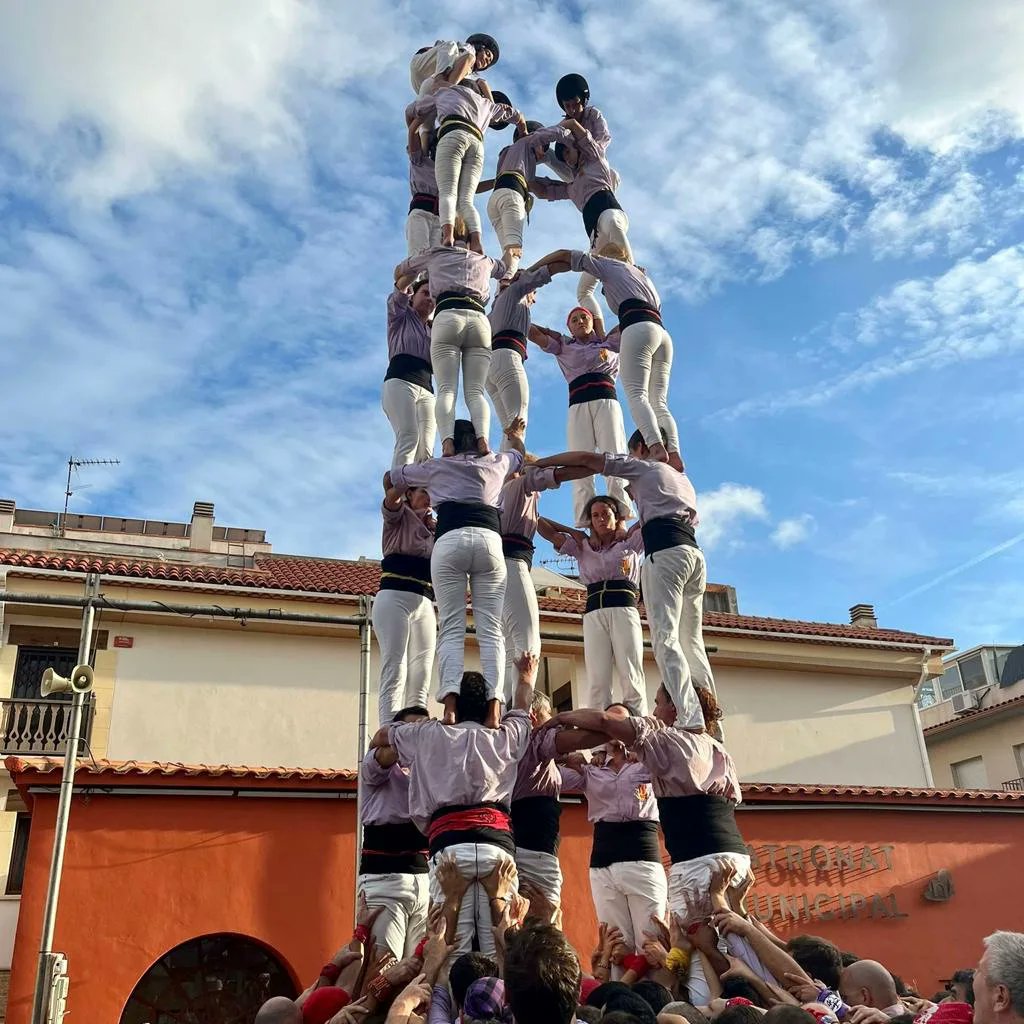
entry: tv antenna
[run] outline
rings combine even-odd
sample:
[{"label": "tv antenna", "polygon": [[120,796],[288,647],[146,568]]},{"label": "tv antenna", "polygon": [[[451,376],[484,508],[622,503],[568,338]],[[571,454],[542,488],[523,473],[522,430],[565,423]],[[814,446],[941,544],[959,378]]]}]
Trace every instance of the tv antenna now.
[{"label": "tv antenna", "polygon": [[58,536],[65,536],[66,522],[70,499],[74,493],[71,488],[72,472],[78,470],[83,466],[108,465],[120,465],[120,459],[84,459],[71,456],[67,462],[68,470],[66,484],[64,509],[58,527]]}]

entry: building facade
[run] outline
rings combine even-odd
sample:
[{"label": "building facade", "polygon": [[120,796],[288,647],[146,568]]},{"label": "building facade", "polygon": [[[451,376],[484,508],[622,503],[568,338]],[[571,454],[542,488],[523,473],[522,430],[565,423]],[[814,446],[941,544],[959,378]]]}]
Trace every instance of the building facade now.
[{"label": "building facade", "polygon": [[960,789],[1024,790],[1024,648],[990,645],[972,648],[944,659],[942,675],[926,684],[920,697],[923,732],[936,785]]},{"label": "building facade", "polygon": [[[81,756],[101,761],[294,766],[332,771],[350,770],[358,763],[360,727],[360,617],[379,584],[377,560],[349,561],[275,554],[262,530],[217,527],[212,504],[196,503],[190,523],[161,522],[19,510],[8,500],[0,507],[0,681],[0,753],[21,757],[60,755],[63,749],[69,703],[59,696],[41,699],[38,679],[51,664],[64,676],[76,662],[86,577],[97,576],[100,596],[91,642],[96,685],[88,703]],[[939,672],[950,640],[879,628],[866,606],[857,606],[849,624],[817,623],[740,615],[731,587],[710,586],[704,625],[732,752],[744,781],[760,783],[920,787],[932,784],[913,694],[922,681]],[[539,567],[534,574],[544,640],[539,686],[559,708],[573,707],[585,681],[581,626],[585,594],[576,581]],[[30,808],[11,778],[0,775],[0,873],[0,972],[9,966],[30,839]],[[376,649],[371,647],[366,729],[376,727]],[[660,682],[649,649],[645,663],[650,701]],[[467,636],[467,668],[478,667],[473,633]]]}]

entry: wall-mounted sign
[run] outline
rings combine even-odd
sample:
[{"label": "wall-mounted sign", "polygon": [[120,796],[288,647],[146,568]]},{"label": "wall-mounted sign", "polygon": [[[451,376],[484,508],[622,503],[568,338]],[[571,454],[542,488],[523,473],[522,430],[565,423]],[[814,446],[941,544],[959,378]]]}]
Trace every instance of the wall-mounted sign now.
[{"label": "wall-mounted sign", "polygon": [[955,892],[951,874],[947,869],[941,869],[936,874],[926,885],[923,891],[923,898],[932,902],[947,902]]},{"label": "wall-mounted sign", "polygon": [[[898,907],[896,892],[878,890],[882,887],[871,876],[893,870],[893,845],[846,845],[842,846],[782,844],[765,844],[748,848],[754,871],[760,883],[746,900],[750,912],[761,921],[815,921],[904,918],[910,916]],[[806,891],[791,893],[768,892],[767,888],[786,885]],[[856,891],[837,891],[840,887]]]},{"label": "wall-mounted sign", "polygon": [[134,636],[118,635],[113,636],[113,648],[132,648],[134,644]]}]

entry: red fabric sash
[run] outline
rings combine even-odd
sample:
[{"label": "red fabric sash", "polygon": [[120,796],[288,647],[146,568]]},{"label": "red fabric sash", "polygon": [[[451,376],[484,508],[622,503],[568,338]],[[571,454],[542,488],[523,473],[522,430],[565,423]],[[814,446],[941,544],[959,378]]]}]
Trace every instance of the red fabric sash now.
[{"label": "red fabric sash", "polygon": [[494,808],[478,807],[446,813],[430,822],[428,829],[428,837],[431,842],[442,833],[453,831],[464,831],[488,828],[507,832],[511,831],[509,814]]}]

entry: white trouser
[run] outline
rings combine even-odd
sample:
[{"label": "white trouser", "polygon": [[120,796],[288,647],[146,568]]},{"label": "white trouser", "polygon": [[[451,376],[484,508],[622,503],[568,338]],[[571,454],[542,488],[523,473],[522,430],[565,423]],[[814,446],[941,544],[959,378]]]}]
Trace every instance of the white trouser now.
[{"label": "white trouser", "polygon": [[439,218],[441,225],[453,225],[456,213],[462,216],[470,233],[480,234],[481,222],[474,205],[476,190],[482,174],[484,159],[484,144],[471,132],[464,130],[453,130],[446,133],[437,144],[435,154],[435,173],[439,197]]},{"label": "white trouser", "polygon": [[380,950],[385,946],[399,959],[411,956],[416,946],[425,934],[428,908],[428,874],[385,873],[381,874],[361,874],[358,879],[358,890],[364,894],[369,908],[384,907],[371,928],[371,936]]},{"label": "white trouser", "polygon": [[413,705],[426,706],[436,644],[436,618],[432,602],[420,594],[387,589],[379,591],[372,604],[371,618],[380,653],[378,712],[380,725],[389,724],[400,709]]},{"label": "white trouser", "polygon": [[560,904],[563,877],[558,857],[552,854],[516,847],[515,857],[520,883],[528,882],[537,887],[553,906],[557,908]]},{"label": "white trouser", "polygon": [[[645,931],[652,931],[651,916],[664,919],[667,905],[667,882],[664,867],[660,863],[637,861],[617,863],[605,868],[590,868],[590,882],[597,921],[619,928],[628,951],[633,952],[642,948]],[[622,968],[613,969],[614,976],[621,977]]]},{"label": "white trouser", "polygon": [[583,616],[583,641],[587,683],[581,707],[603,710],[612,702],[613,667],[617,671],[622,692],[621,700],[637,716],[647,716],[646,684],[643,665],[643,638],[640,617],[637,609],[628,607],[610,607],[587,612]]},{"label": "white trouser", "polygon": [[676,726],[685,729],[702,729],[704,725],[703,713],[693,685],[714,691],[713,676],[702,639],[702,606],[706,583],[706,565],[701,549],[688,545],[677,545],[646,556],[641,569],[641,580],[654,654],[665,687],[677,711]]},{"label": "white trouser", "polygon": [[431,333],[431,359],[437,391],[436,406],[437,428],[443,441],[453,437],[456,399],[461,368],[463,396],[478,437],[488,438],[490,423],[490,410],[485,394],[485,385],[492,357],[490,324],[486,315],[476,310],[444,310],[434,317]]},{"label": "white trouser", "polygon": [[529,567],[523,560],[505,558],[506,581],[502,615],[502,622],[505,645],[505,680],[502,698],[507,706],[511,707],[516,676],[514,661],[527,651],[539,656],[541,649],[539,630],[539,615],[536,594]]},{"label": "white trouser", "polygon": [[395,435],[392,468],[415,462],[422,462],[432,457],[436,432],[435,407],[435,397],[429,390],[405,380],[393,378],[384,382],[382,392],[382,406]]},{"label": "white trouser", "polygon": [[[439,857],[453,857],[461,875],[473,881],[462,900],[457,921],[454,947],[449,957],[449,963],[463,953],[470,952],[475,934],[480,952],[493,957],[495,949],[489,897],[479,882],[501,863],[515,860],[506,851],[494,845],[483,843],[461,843],[450,845],[429,859],[430,875],[430,903],[443,903],[444,896],[436,880],[436,868]],[[518,880],[513,888],[518,889]]]},{"label": "white trouser", "polygon": [[492,192],[487,205],[487,213],[503,251],[503,258],[508,270],[507,276],[512,277],[518,268],[521,254],[515,255],[509,253],[509,249],[514,248],[522,250],[524,242],[524,227],[526,223],[526,211],[524,198],[513,189],[501,188]]},{"label": "white trouser", "polygon": [[[605,244],[613,243],[624,249],[632,261],[632,252],[627,236],[629,221],[624,211],[617,209],[606,209],[599,216],[591,250],[596,255]],[[597,281],[591,274],[581,273],[578,281],[577,292],[577,300],[580,305],[603,319],[603,315],[595,296]]]},{"label": "white trouser", "polygon": [[430,248],[440,246],[440,221],[438,215],[425,210],[415,209],[408,213],[406,224],[406,234],[408,255],[412,256],[420,254]]},{"label": "white trouser", "polygon": [[639,322],[626,327],[621,333],[620,356],[620,377],[632,418],[648,446],[662,442],[661,429],[665,431],[667,439],[666,446],[670,452],[679,450],[678,428],[668,406],[669,381],[673,356],[672,338],[664,328],[654,322]]},{"label": "white trouser", "polygon": [[501,623],[506,579],[505,563],[499,534],[489,528],[463,527],[449,531],[435,542],[431,557],[431,573],[439,617],[438,658],[440,685],[438,699],[460,692],[463,672],[467,615],[465,596],[468,583],[472,598],[472,604],[481,668],[487,684],[487,699],[503,696],[505,647]]},{"label": "white trouser", "polygon": [[[615,454],[624,454],[628,451],[621,406],[616,399],[603,398],[568,406],[567,435],[568,451],[596,451]],[[578,528],[589,528],[591,524],[583,519],[583,507],[596,492],[594,475],[573,482],[573,500],[575,524]],[[606,477],[606,493],[620,501],[625,508],[632,509],[632,504],[626,491],[627,481],[619,477]]]},{"label": "white trouser", "polygon": [[511,445],[503,432],[517,416],[523,417],[524,422],[528,419],[529,385],[521,354],[511,349],[500,349],[492,352],[486,383],[486,388],[496,412],[502,432],[501,451],[511,450]]},{"label": "white trouser", "polygon": [[[751,874],[751,861],[748,855],[731,852],[703,856],[671,865],[668,876],[670,912],[686,916],[688,911],[703,919],[712,912],[709,893],[712,874],[716,867],[715,861],[723,859],[733,864],[736,870],[733,886],[737,887]],[[745,939],[739,936],[729,936],[724,943],[720,941],[720,948],[743,961],[764,980],[773,985],[772,977]],[[688,985],[691,999],[699,997],[699,1005],[708,1005],[710,993],[699,957],[694,957],[691,963]]]}]

